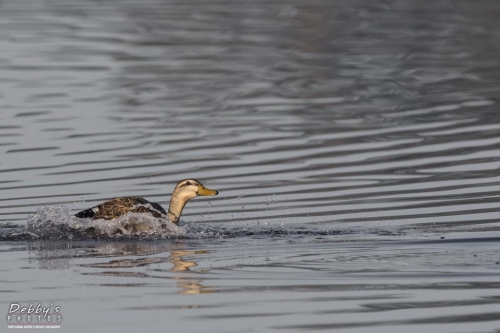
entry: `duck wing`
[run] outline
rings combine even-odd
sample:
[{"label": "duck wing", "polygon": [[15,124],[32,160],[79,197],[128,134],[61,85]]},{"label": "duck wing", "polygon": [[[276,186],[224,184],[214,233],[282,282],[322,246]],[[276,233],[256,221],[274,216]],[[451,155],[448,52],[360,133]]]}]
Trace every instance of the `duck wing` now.
[{"label": "duck wing", "polygon": [[138,197],[120,197],[111,199],[91,208],[79,212],[74,216],[81,218],[104,219],[113,219],[131,212],[138,213],[147,213],[151,214],[155,217],[165,217],[166,213],[162,206],[157,203],[150,202],[144,198]]}]

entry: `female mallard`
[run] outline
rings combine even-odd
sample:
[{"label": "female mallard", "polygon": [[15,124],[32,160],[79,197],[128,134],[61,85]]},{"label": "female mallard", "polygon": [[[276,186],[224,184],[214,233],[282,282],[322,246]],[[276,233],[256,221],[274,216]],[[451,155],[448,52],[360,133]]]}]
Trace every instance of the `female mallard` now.
[{"label": "female mallard", "polygon": [[136,213],[147,213],[151,214],[155,217],[167,217],[172,222],[178,225],[181,214],[184,207],[189,200],[198,196],[214,196],[218,194],[218,191],[213,190],[206,188],[198,181],[194,179],[187,179],[179,182],[176,186],[172,194],[168,211],[167,213],[160,204],[148,201],[140,197],[124,197],[114,198],[106,201],[97,206],[78,212],[75,216],[81,218],[104,219],[113,219],[131,212]]}]

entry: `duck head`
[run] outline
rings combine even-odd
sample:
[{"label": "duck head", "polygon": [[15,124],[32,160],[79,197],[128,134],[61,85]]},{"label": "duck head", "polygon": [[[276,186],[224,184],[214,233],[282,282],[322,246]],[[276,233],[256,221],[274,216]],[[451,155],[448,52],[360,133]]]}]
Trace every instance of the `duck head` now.
[{"label": "duck head", "polygon": [[218,194],[218,191],[212,190],[207,188],[201,184],[198,180],[192,179],[186,179],[179,182],[176,186],[172,194],[171,198],[168,212],[168,216],[171,222],[178,224],[179,219],[183,209],[186,203],[190,200],[198,196],[214,196]]}]

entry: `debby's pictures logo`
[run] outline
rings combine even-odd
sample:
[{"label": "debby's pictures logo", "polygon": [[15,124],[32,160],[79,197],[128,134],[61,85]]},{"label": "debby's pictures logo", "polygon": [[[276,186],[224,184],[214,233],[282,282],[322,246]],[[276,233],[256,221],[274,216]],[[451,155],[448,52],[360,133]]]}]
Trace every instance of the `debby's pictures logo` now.
[{"label": "debby's pictures logo", "polygon": [[19,329],[23,328],[32,329],[61,328],[62,318],[61,307],[53,304],[51,302],[49,306],[44,306],[40,303],[36,304],[32,303],[25,305],[17,303],[11,303],[6,318],[8,328],[14,328]]}]

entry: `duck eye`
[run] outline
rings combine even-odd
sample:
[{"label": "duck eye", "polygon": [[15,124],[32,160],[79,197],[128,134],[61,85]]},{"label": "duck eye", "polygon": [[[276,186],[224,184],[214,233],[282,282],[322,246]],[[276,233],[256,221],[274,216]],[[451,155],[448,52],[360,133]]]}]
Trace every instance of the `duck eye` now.
[{"label": "duck eye", "polygon": [[192,185],[191,182],[187,182],[185,185],[189,186]]}]

